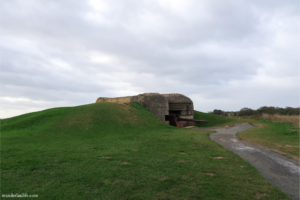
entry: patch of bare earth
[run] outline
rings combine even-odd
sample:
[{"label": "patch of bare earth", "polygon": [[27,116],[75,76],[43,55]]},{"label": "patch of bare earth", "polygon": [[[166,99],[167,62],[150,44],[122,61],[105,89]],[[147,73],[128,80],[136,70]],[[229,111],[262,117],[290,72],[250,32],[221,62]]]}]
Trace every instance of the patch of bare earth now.
[{"label": "patch of bare earth", "polygon": [[188,129],[192,129],[196,127],[194,126],[186,126],[182,128]]},{"label": "patch of bare earth", "polygon": [[209,158],[218,159],[224,159],[226,158],[221,156],[217,156],[215,157],[211,157]]},{"label": "patch of bare earth", "polygon": [[130,109],[130,105],[123,103],[125,104],[121,104],[123,105],[125,110],[129,110]]},{"label": "patch of bare earth", "polygon": [[107,184],[111,184],[109,183],[114,184],[115,184],[119,182],[121,180],[118,179],[113,182],[108,179],[104,179],[104,183]]},{"label": "patch of bare earth", "polygon": [[284,145],[277,145],[280,147],[298,147],[299,149],[300,146],[296,146],[288,145],[282,146]]},{"label": "patch of bare earth", "polygon": [[169,193],[165,192],[160,192],[155,194],[156,198],[161,199],[171,199],[167,197],[169,197]]},{"label": "patch of bare earth", "polygon": [[185,152],[181,151],[180,154],[187,154]]},{"label": "patch of bare earth", "polygon": [[132,163],[129,162],[122,162],[121,165],[128,165]]},{"label": "patch of bare earth", "polygon": [[113,156],[101,156],[103,157],[98,157],[101,158],[111,158]]},{"label": "patch of bare earth", "polygon": [[260,124],[252,124],[258,128],[264,127],[266,125]]},{"label": "patch of bare earth", "polygon": [[58,163],[53,163],[53,165],[61,165],[67,163],[65,162],[62,162]]},{"label": "patch of bare earth", "polygon": [[214,176],[214,173],[210,172],[206,172],[205,174],[207,175]]},{"label": "patch of bare earth", "polygon": [[185,163],[187,161],[183,160],[178,160],[179,163]]},{"label": "patch of bare earth", "polygon": [[266,195],[259,192],[258,191],[255,195],[256,198],[259,199],[263,196],[264,196]]},{"label": "patch of bare earth", "polygon": [[105,183],[109,183],[109,179],[105,179],[104,182]]},{"label": "patch of bare earth", "polygon": [[162,177],[158,180],[161,181],[163,181],[169,179],[168,177]]}]

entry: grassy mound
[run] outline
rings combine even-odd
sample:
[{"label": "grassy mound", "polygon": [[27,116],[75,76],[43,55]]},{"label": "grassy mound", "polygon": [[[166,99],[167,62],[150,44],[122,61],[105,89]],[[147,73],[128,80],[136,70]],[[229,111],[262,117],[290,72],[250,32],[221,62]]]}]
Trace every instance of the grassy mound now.
[{"label": "grassy mound", "polygon": [[183,199],[255,199],[258,194],[262,199],[289,199],[286,194],[263,179],[256,169],[236,155],[209,139],[209,131],[189,130],[169,126],[161,122],[139,104],[121,105],[110,103],[98,103],[81,106],[64,108],[55,108],[1,120],[1,195],[18,193],[37,194],[40,199]]}]

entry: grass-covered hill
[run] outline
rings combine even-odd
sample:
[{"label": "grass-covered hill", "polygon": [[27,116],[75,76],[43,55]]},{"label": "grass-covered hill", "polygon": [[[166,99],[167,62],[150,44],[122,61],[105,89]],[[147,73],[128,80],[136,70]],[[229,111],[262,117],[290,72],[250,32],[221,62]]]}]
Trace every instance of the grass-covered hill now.
[{"label": "grass-covered hill", "polygon": [[209,139],[209,131],[189,130],[169,126],[159,121],[148,111],[138,104],[122,105],[110,103],[97,103],[82,106],[50,109],[1,120],[1,195],[27,193],[28,195],[37,194],[39,199],[182,199],[256,199],[257,195],[264,199],[288,199],[287,195],[283,193],[264,179],[256,170],[241,158]]}]

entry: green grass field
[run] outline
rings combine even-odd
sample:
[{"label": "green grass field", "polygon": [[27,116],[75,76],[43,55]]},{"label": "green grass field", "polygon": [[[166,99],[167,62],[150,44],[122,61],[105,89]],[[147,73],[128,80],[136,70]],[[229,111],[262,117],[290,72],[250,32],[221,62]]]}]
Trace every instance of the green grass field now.
[{"label": "green grass field", "polygon": [[[257,199],[257,195],[264,199],[290,199],[287,195],[265,180],[254,168],[241,158],[209,139],[209,131],[182,129],[169,126],[161,122],[139,104],[133,103],[128,106],[110,103],[98,103],[74,107],[50,109],[1,120],[1,195],[5,194],[18,193],[37,194],[39,199],[139,199],[239,199]],[[223,157],[223,159],[216,159],[216,157]]]}]

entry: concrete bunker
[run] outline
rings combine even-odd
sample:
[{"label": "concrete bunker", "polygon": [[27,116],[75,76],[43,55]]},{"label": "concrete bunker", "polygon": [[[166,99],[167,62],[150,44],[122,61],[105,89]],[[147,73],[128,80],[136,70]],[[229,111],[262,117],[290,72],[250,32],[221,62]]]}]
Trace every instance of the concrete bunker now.
[{"label": "concrete bunker", "polygon": [[[192,100],[184,95],[175,93],[171,94],[147,93],[134,96],[118,97],[114,98],[100,97],[96,100],[96,103],[103,102],[119,103],[120,104],[134,102],[138,103],[147,109],[151,112],[160,120],[167,124],[170,124],[166,116],[173,114],[179,115],[181,118],[188,119],[194,119],[194,108]],[[182,126],[193,126],[195,122],[189,121],[182,121]]]}]

